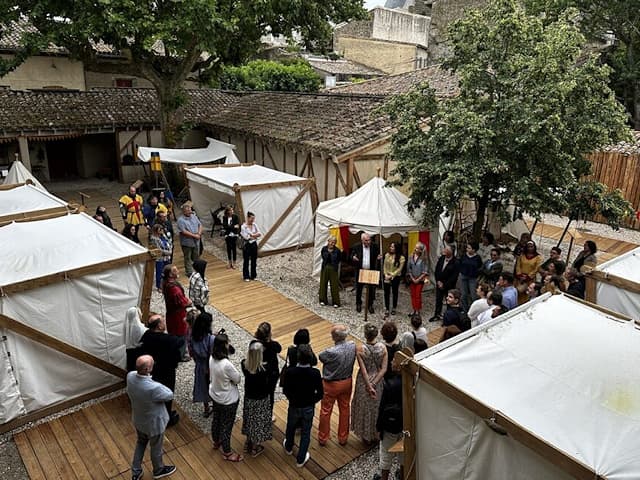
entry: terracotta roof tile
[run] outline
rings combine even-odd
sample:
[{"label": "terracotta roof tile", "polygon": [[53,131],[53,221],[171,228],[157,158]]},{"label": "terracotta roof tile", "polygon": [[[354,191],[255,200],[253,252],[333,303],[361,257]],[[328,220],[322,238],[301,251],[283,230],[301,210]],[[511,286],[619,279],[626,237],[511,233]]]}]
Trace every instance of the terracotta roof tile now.
[{"label": "terracotta roof tile", "polygon": [[216,130],[247,134],[273,142],[288,145],[294,148],[317,150],[329,155],[339,155],[382,138],[390,134],[391,125],[387,117],[379,115],[374,111],[385,102],[386,97],[366,95],[336,94],[319,93],[315,94],[265,92],[248,94],[238,99],[233,107],[210,117],[205,123]]},{"label": "terracotta roof tile", "polygon": [[340,86],[327,90],[328,92],[362,94],[391,95],[405,93],[424,82],[428,82],[431,87],[435,89],[436,93],[439,97],[445,98],[454,96],[458,94],[458,80],[454,75],[444,69],[439,65],[435,65],[405,73],[386,76],[362,82],[349,85]]},{"label": "terracotta roof tile", "polygon": [[332,74],[363,75],[367,75],[371,76],[376,75],[380,76],[384,75],[384,72],[362,64],[348,60],[329,60],[308,58],[307,60],[311,66],[319,70]]},{"label": "terracotta roof tile", "polygon": [[640,155],[640,131],[637,130],[632,132],[633,138],[631,142],[620,142],[614,145],[608,146],[601,149],[601,151],[619,153],[627,155]]}]

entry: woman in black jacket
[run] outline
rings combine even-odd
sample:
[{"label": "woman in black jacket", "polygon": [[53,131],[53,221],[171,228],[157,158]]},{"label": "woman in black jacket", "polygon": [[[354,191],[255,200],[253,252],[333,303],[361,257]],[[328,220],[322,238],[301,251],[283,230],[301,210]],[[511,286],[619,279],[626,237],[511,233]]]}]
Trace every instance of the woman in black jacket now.
[{"label": "woman in black jacket", "polygon": [[233,269],[237,256],[237,241],[240,231],[240,226],[239,217],[234,212],[234,207],[230,205],[226,207],[224,215],[222,219],[222,225],[225,239],[228,261],[229,263],[228,268]]}]

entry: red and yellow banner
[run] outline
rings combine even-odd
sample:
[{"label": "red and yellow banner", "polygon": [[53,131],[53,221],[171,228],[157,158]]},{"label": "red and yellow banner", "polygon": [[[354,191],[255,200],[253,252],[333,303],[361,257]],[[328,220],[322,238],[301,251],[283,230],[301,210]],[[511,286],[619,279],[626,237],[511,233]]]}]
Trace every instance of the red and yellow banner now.
[{"label": "red and yellow banner", "polygon": [[349,229],[348,225],[344,225],[337,227],[332,227],[329,229],[330,235],[336,237],[337,240],[336,245],[343,253],[349,249]]},{"label": "red and yellow banner", "polygon": [[414,249],[416,244],[418,241],[424,244],[426,248],[427,253],[429,253],[430,247],[430,231],[412,231],[408,233],[408,238],[407,242],[408,246],[408,254],[411,255]]}]

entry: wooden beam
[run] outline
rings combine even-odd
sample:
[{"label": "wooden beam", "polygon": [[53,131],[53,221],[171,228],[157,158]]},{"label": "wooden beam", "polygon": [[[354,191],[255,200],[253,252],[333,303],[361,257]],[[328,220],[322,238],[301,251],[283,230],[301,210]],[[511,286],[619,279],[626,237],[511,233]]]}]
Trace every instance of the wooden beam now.
[{"label": "wooden beam", "polygon": [[362,185],[361,179],[360,179],[358,171],[354,161],[353,174],[353,175],[357,188],[360,188]]},{"label": "wooden beam", "polygon": [[[336,171],[336,177],[339,181],[343,188],[346,193],[348,188],[348,187],[340,171],[340,165],[335,163],[334,162],[334,166]],[[336,191],[338,186],[336,183]],[[336,195],[337,197],[337,192]]]},{"label": "wooden beam", "polygon": [[319,204],[319,201],[317,189],[317,185],[315,179],[312,180],[314,180],[312,184],[311,185],[311,189],[310,191],[311,195],[312,211],[315,215],[315,213]]},{"label": "wooden beam", "polygon": [[261,184],[242,185],[238,185],[238,190],[243,191],[247,191],[267,189],[286,187],[293,186],[303,185],[308,184],[309,178],[305,178],[298,180],[287,181],[281,182],[273,182]]},{"label": "wooden beam", "polygon": [[26,212],[4,216],[0,217],[0,226],[15,222],[42,220],[64,216],[73,211],[66,207],[54,207],[52,208],[31,212]]},{"label": "wooden beam", "polygon": [[370,143],[355,149],[351,151],[337,156],[336,159],[339,163],[350,161],[386,143],[389,143],[392,137],[389,135],[374,141]]},{"label": "wooden beam", "polygon": [[287,159],[286,151],[287,147],[285,146],[283,146],[283,166],[282,171],[284,172],[288,171],[286,169],[286,157]]},{"label": "wooden beam", "polygon": [[98,273],[125,265],[145,261],[149,258],[150,252],[144,252],[139,254],[119,259],[112,260],[98,264],[89,265],[84,267],[56,273],[7,285],[1,288],[3,294],[9,294],[34,289],[67,280],[81,277],[89,274]]},{"label": "wooden beam", "polygon": [[[565,472],[578,480],[606,480],[606,478],[598,474],[591,468],[577,459],[562,451],[522,426],[507,417],[502,413],[491,408],[431,371],[410,358],[402,362],[403,373],[406,372],[412,376],[418,374],[420,380],[424,381],[449,398],[484,420],[493,419],[495,423],[504,429],[509,436]],[[408,446],[405,442],[405,452]]]},{"label": "wooden beam", "polygon": [[131,145],[134,141],[140,134],[143,130],[141,129],[133,135],[119,150],[119,156],[123,154],[127,149],[129,145]]},{"label": "wooden beam", "polygon": [[574,297],[568,294],[565,294],[566,297],[572,300],[604,313],[609,316],[616,321],[625,322],[633,321],[635,320],[631,317],[623,314],[619,312],[614,311],[590,301],[581,299],[577,297]]},{"label": "wooden beam", "polygon": [[324,163],[325,168],[324,169],[324,199],[327,200],[328,196],[328,183],[329,177],[328,179],[329,173],[329,160],[325,157],[323,153],[320,154],[321,158]]},{"label": "wooden beam", "polygon": [[585,275],[585,300],[593,304],[597,304],[597,282],[595,278],[591,274],[591,272],[587,272],[589,273]]},{"label": "wooden beam", "polygon": [[285,219],[293,209],[299,202],[309,190],[311,186],[315,181],[314,179],[308,179],[306,185],[305,185],[287,208],[276,221],[272,226],[270,230],[261,238],[258,244],[258,248],[262,247],[279,227]]},{"label": "wooden beam", "polygon": [[16,184],[0,184],[0,191],[11,190],[20,187],[24,186],[27,183],[18,183]]},{"label": "wooden beam", "polygon": [[310,160],[309,156],[306,156],[305,160],[301,168],[299,173],[296,172],[296,175],[300,176],[304,176],[304,172],[307,167],[307,163],[308,164]]},{"label": "wooden beam", "polygon": [[40,419],[67,409],[82,403],[111,393],[125,388],[126,382],[123,380],[116,383],[68,400],[62,401],[20,417],[14,419],[4,424],[0,425],[0,435],[8,432],[28,423],[36,421]]},{"label": "wooden beam", "polygon": [[352,158],[348,160],[347,165],[346,191],[347,195],[353,192],[354,173],[354,169],[355,167],[353,158]]},{"label": "wooden beam", "polygon": [[618,276],[613,274],[608,273],[597,270],[592,270],[584,275],[588,278],[592,278],[597,281],[598,281],[635,293],[640,293],[640,283],[635,282]]},{"label": "wooden beam", "polygon": [[[408,433],[404,438],[404,455],[403,459],[404,463],[404,480],[416,480],[417,475],[416,468],[416,403],[414,389],[416,380],[415,376],[408,368],[402,368],[402,386],[403,418],[403,430]],[[397,352],[396,356],[401,365],[409,361],[413,358],[401,352]]]},{"label": "wooden beam", "polygon": [[116,159],[116,163],[118,174],[118,182],[124,182],[123,166],[121,160],[120,137],[120,132],[117,128],[114,134],[114,142]]},{"label": "wooden beam", "polygon": [[142,320],[145,321],[149,318],[150,304],[155,277],[155,267],[156,262],[155,258],[149,258],[145,264],[144,277],[140,302],[140,308],[142,316]]},{"label": "wooden beam", "polygon": [[[269,149],[268,144],[266,147],[265,145],[265,150],[269,159],[270,159],[272,165],[275,170],[279,170],[277,165]],[[264,164],[264,159],[263,161],[263,166]]]},{"label": "wooden beam", "polygon": [[297,174],[298,168],[298,153],[296,150],[294,153],[294,174]]},{"label": "wooden beam", "polygon": [[110,363],[96,356],[58,339],[11,318],[3,314],[0,314],[0,326],[31,340],[82,362],[104,371],[119,378],[125,378],[127,373],[125,370]]},{"label": "wooden beam", "polygon": [[308,157],[308,168],[307,177],[311,178],[316,176],[315,175],[315,174],[313,166],[313,157],[312,152],[309,152]]}]

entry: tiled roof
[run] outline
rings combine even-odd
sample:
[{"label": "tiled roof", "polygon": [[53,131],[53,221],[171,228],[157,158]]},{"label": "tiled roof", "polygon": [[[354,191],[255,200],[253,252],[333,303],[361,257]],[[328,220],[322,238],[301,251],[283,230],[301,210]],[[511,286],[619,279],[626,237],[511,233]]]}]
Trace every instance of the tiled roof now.
[{"label": "tiled roof", "polygon": [[213,116],[205,123],[216,130],[236,133],[247,134],[273,142],[289,145],[294,148],[321,151],[329,155],[338,155],[349,152],[359,147],[390,135],[391,124],[387,117],[376,114],[375,110],[385,102],[386,98],[381,96],[341,94],[310,94],[265,92],[248,94],[239,99],[232,108]]},{"label": "tiled roof", "polygon": [[631,142],[621,142],[614,145],[608,146],[601,149],[601,151],[619,153],[627,155],[640,155],[640,131],[636,130],[631,133],[633,137]]},{"label": "tiled roof", "polygon": [[[31,24],[24,21],[17,22],[14,20],[0,30],[0,50],[9,51],[16,51],[22,46],[22,36],[26,33],[33,33],[37,31]],[[50,44],[42,53],[57,54],[65,54],[67,49]]]},{"label": "tiled roof", "polygon": [[[100,127],[115,126],[157,125],[159,121],[157,111],[157,98],[154,89],[132,88],[104,88],[84,92],[66,91],[39,91],[25,92],[5,90],[0,92],[0,132],[9,135],[24,131],[53,130],[89,130]],[[209,118],[235,102],[236,95],[212,89],[187,90],[190,100],[184,110],[185,121],[198,123],[205,118]]]},{"label": "tiled roof", "polygon": [[319,70],[332,74],[361,75],[366,75],[370,76],[377,75],[379,76],[384,75],[384,72],[371,67],[366,66],[359,63],[348,60],[333,60],[315,59],[309,58],[307,60],[311,66]]},{"label": "tiled roof", "polygon": [[436,65],[420,69],[405,73],[386,76],[354,84],[336,87],[329,90],[329,92],[342,93],[386,95],[391,95],[405,93],[422,83],[428,82],[431,87],[435,89],[436,95],[442,98],[446,98],[454,96],[458,94],[458,81],[455,76],[438,65]]}]

